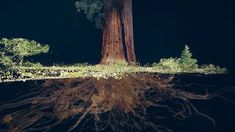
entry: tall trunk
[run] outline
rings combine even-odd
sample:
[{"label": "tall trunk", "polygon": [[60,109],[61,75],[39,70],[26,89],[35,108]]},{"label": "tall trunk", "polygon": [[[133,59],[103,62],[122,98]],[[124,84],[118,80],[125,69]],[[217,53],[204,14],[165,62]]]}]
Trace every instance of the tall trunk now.
[{"label": "tall trunk", "polygon": [[104,0],[105,12],[105,23],[103,33],[103,41],[101,59],[101,64],[113,64],[118,63],[122,61],[126,62],[128,60],[126,60],[123,46],[122,31],[121,18],[120,11],[119,7],[117,7],[110,4],[111,0]]},{"label": "tall trunk", "polygon": [[122,17],[123,26],[125,39],[125,45],[126,49],[127,59],[130,64],[135,64],[136,62],[136,58],[134,48],[134,44],[133,27],[133,22],[132,5],[132,0],[123,0],[123,8],[121,13]]},{"label": "tall trunk", "polygon": [[135,64],[136,62],[135,54],[134,49],[133,30],[132,5],[132,0],[104,0],[105,22],[103,32],[103,43],[102,45],[101,64],[113,64],[121,62],[126,62],[130,64]]}]

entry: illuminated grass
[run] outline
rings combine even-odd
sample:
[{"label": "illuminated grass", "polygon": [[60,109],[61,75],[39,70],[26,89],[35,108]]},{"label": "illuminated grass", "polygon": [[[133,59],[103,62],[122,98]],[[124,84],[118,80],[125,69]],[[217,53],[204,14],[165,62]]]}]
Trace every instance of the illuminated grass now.
[{"label": "illuminated grass", "polygon": [[182,52],[180,58],[166,58],[160,59],[160,61],[149,66],[129,65],[124,61],[117,64],[109,65],[96,65],[80,64],[76,64],[68,66],[44,66],[39,63],[25,62],[21,65],[4,65],[4,67],[0,67],[0,82],[3,81],[28,80],[51,79],[56,78],[54,79],[61,78],[79,78],[93,77],[98,79],[100,78],[104,78],[106,79],[110,77],[117,79],[137,73],[150,73],[173,74],[191,73],[210,74],[223,74],[227,72],[226,68],[221,68],[212,64],[199,66],[198,61],[192,57],[192,53],[190,51],[188,46],[186,45],[184,50]]},{"label": "illuminated grass", "polygon": [[106,79],[110,77],[117,79],[121,79],[124,76],[134,75],[136,73],[149,73],[170,74],[195,73],[206,74],[222,74],[226,73],[226,69],[211,65],[201,66],[203,67],[188,70],[182,69],[178,64],[174,66],[174,63],[168,63],[164,65],[153,64],[155,65],[149,66],[134,66],[121,64],[111,65],[87,65],[65,66],[52,66],[48,67],[44,66],[34,67],[14,67],[13,70],[16,71],[19,76],[17,78],[13,78],[11,74],[10,74],[6,77],[5,78],[7,79],[2,79],[0,80],[9,81],[34,80],[48,79],[67,78],[80,78],[93,77],[98,79],[100,78],[104,78]]}]

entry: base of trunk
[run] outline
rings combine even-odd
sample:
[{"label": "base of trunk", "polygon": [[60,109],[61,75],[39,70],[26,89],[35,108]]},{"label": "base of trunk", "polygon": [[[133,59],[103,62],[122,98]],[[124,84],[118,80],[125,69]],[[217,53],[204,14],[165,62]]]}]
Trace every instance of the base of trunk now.
[{"label": "base of trunk", "polygon": [[134,50],[133,29],[132,21],[131,0],[127,3],[123,1],[118,1],[118,3],[111,3],[110,5],[111,0],[104,0],[105,14],[105,22],[103,32],[103,43],[102,47],[101,60],[100,64],[115,64],[120,63],[135,64],[136,62]]},{"label": "base of trunk", "polygon": [[113,58],[109,57],[110,58],[103,58],[100,62],[100,64],[108,65],[113,64],[125,64],[123,63],[130,64],[124,59],[114,57]]}]

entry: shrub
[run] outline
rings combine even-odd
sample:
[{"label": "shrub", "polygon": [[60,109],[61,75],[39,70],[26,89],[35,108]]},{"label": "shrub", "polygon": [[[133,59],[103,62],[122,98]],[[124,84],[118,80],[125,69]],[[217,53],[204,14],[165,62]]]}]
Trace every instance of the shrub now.
[{"label": "shrub", "polygon": [[182,71],[181,66],[179,62],[179,59],[175,58],[170,58],[168,59],[165,58],[161,59],[159,63],[153,63],[152,66],[154,68],[160,72],[169,73],[181,72]]},{"label": "shrub", "polygon": [[210,64],[208,65],[204,65],[199,68],[202,69],[204,73],[217,73],[218,75],[218,73],[222,74],[227,72],[227,69],[226,68],[222,68],[218,66],[212,65],[214,64]]},{"label": "shrub", "polygon": [[13,59],[12,58],[8,56],[0,55],[0,68],[9,68],[13,66],[14,64],[13,60],[12,62]]}]

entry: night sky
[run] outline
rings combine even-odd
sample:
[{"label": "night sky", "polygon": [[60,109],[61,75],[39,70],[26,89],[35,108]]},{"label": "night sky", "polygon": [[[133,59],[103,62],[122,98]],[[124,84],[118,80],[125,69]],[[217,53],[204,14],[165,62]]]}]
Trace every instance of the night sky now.
[{"label": "night sky", "polygon": [[[133,0],[134,26],[135,43],[137,58],[141,64],[154,62],[164,57],[178,57],[185,44],[189,45],[194,56],[198,59],[201,64],[210,63],[226,67],[234,74],[235,60],[235,1],[233,0]],[[45,43],[51,45],[51,50],[49,54],[40,56],[38,60],[46,64],[59,63],[70,64],[82,62],[88,62],[94,64],[99,63],[102,37],[102,31],[96,29],[93,24],[89,23],[84,14],[78,14],[74,5],[75,0],[0,0],[0,38],[27,38],[31,40],[35,40],[41,43]]]}]

